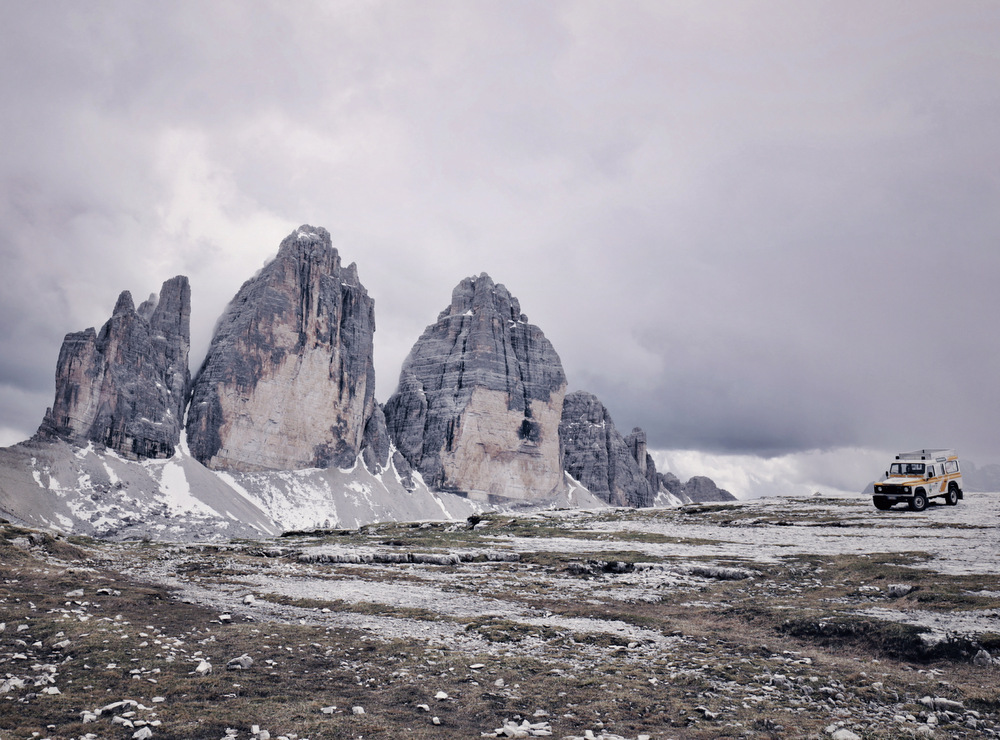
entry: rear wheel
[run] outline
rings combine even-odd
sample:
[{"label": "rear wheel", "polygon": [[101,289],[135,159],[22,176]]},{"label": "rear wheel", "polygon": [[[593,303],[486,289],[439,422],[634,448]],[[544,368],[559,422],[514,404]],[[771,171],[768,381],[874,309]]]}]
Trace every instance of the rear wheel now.
[{"label": "rear wheel", "polygon": [[925,493],[921,490],[918,490],[914,495],[909,504],[911,510],[916,511],[922,511],[926,509],[928,500]]},{"label": "rear wheel", "polygon": [[952,506],[957,505],[959,497],[958,492],[957,486],[951,485],[948,490],[946,496],[946,500],[947,504]]},{"label": "rear wheel", "polygon": [[875,507],[880,510],[888,510],[891,508],[892,504],[888,499],[882,496],[876,496],[872,498]]}]

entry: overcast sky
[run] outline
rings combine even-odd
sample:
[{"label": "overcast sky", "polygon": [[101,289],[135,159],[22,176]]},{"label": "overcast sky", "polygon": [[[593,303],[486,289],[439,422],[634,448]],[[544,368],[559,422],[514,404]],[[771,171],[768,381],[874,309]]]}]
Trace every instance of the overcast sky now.
[{"label": "overcast sky", "polygon": [[216,319],[233,294],[301,223],[324,226],[376,301],[376,396],[384,402],[395,388],[401,360],[462,278],[485,271],[506,285],[560,353],[571,387],[600,395],[623,433],[642,425],[653,447],[725,455],[822,457],[838,450],[953,446],[979,463],[1000,461],[1000,346],[995,325],[1000,313],[1000,7],[994,0],[782,2],[470,2],[34,2],[0,2],[0,444],[30,436],[53,398],[55,362],[64,334],[105,322],[121,289],[141,300],[173,274],[189,275],[193,290],[192,365],[201,363]]}]

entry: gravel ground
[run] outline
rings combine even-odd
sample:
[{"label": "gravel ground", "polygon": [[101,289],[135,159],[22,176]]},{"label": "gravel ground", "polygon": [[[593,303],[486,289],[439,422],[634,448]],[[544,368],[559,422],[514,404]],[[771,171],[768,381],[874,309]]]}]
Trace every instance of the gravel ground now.
[{"label": "gravel ground", "polygon": [[[71,558],[58,542],[10,528],[4,529],[0,603],[0,738],[129,738],[144,728],[157,740],[187,737],[413,737],[796,738],[999,737],[1000,592],[997,588],[999,497],[971,495],[957,507],[933,507],[920,514],[902,511],[878,512],[864,499],[769,500],[658,511],[564,512],[489,516],[479,524],[371,525],[352,531],[219,546],[140,543],[91,543]],[[154,710],[109,710],[86,725],[81,718],[117,698],[153,708],[153,698],[132,691],[144,680],[164,697]],[[117,664],[136,664],[123,683],[98,670],[114,640],[130,647]],[[223,666],[243,655],[253,659],[237,681],[197,673],[201,661]]]}]

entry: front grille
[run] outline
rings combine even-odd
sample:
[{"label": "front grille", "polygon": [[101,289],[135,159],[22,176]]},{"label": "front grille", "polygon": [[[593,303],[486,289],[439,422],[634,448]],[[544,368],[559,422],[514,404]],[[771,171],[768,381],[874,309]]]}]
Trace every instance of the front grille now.
[{"label": "front grille", "polygon": [[909,491],[902,486],[898,485],[891,485],[881,484],[881,491],[878,492],[883,495],[908,495]]}]

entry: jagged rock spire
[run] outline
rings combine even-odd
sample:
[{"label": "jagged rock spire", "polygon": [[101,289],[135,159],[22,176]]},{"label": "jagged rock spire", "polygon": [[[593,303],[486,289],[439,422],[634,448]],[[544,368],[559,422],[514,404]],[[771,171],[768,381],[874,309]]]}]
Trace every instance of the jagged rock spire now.
[{"label": "jagged rock spire", "polygon": [[[652,475],[656,474],[651,458],[647,459],[644,433],[640,436],[635,429],[628,439],[622,437],[603,403],[593,394],[583,391],[577,391],[566,395],[560,426],[560,434],[564,449],[564,464],[567,471],[595,495],[615,506],[651,506],[655,498],[656,489],[647,478],[645,467],[652,466]],[[636,458],[641,453],[642,469]]]},{"label": "jagged rock spire", "polygon": [[130,293],[124,290],[118,298],[112,316],[97,334],[93,328],[67,335],[61,348],[56,370],[56,393],[53,405],[47,412],[38,432],[41,438],[59,437],[78,444],[93,442],[104,445],[132,458],[171,457],[179,440],[190,377],[188,367],[190,340],[190,287],[186,277],[178,276],[164,283],[158,297],[153,296],[136,310]]},{"label": "jagged rock spire", "polygon": [[243,471],[294,469],[352,465],[361,451],[365,428],[375,409],[373,353],[374,303],[361,283],[354,263],[345,269],[326,229],[303,225],[283,240],[275,259],[243,285],[220,319],[206,359],[194,382],[187,428],[191,454],[211,468]]}]

